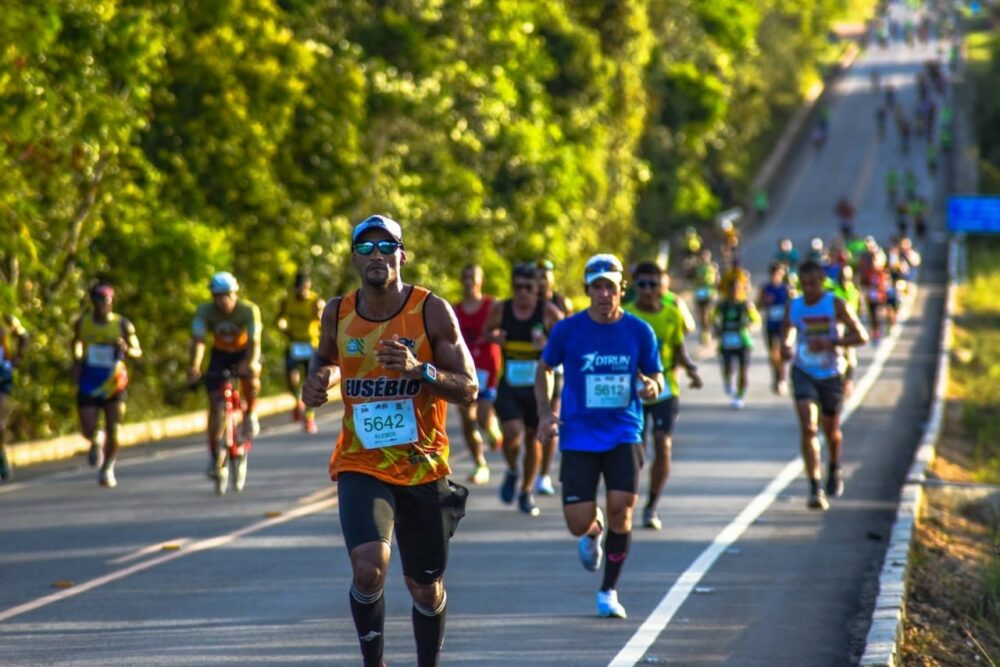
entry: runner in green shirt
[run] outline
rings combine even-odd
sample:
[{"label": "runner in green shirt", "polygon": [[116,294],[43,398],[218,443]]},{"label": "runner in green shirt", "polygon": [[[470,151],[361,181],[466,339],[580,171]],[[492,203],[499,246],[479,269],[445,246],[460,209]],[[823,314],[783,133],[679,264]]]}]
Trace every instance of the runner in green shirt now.
[{"label": "runner in green shirt", "polygon": [[674,369],[678,365],[684,367],[691,381],[691,388],[701,388],[702,382],[695,365],[684,347],[685,318],[677,304],[684,303],[677,298],[673,304],[666,299],[666,274],[656,263],[645,262],[638,265],[633,272],[633,281],[637,294],[636,301],[625,306],[625,310],[648,323],[655,333],[664,369],[665,387],[661,395],[643,407],[647,421],[651,420],[653,424],[654,455],[650,473],[649,495],[643,514],[643,522],[646,527],[658,530],[663,526],[657,512],[657,502],[669,476],[672,440],[672,427],[679,409],[679,386]]}]

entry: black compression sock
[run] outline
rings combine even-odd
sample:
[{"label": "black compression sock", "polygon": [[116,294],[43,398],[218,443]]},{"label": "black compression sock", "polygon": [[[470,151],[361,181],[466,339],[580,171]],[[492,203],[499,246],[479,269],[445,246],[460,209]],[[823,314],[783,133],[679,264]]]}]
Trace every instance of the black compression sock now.
[{"label": "black compression sock", "polygon": [[417,667],[437,667],[444,638],[447,604],[447,597],[445,593],[439,606],[435,609],[430,609],[414,602],[412,613],[412,619],[417,651]]},{"label": "black compression sock", "polygon": [[605,545],[606,561],[603,581],[601,591],[608,591],[614,589],[627,556],[631,541],[631,532],[625,533],[620,533],[608,530]]},{"label": "black compression sock", "polygon": [[810,490],[813,494],[817,493],[820,487],[820,479],[813,479],[809,479]]},{"label": "black compression sock", "polygon": [[384,595],[382,588],[371,594],[360,593],[352,584],[350,595],[350,604],[352,614],[357,631],[363,660],[364,667],[382,667],[383,661],[385,605]]}]

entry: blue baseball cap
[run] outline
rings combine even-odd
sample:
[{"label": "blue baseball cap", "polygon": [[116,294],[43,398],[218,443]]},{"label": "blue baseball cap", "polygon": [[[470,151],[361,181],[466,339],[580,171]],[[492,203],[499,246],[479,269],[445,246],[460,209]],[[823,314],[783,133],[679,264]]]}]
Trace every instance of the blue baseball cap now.
[{"label": "blue baseball cap", "polygon": [[370,229],[381,229],[387,232],[397,241],[402,242],[402,230],[400,224],[387,216],[379,215],[372,215],[356,225],[352,233],[352,243],[356,242],[359,236]]}]

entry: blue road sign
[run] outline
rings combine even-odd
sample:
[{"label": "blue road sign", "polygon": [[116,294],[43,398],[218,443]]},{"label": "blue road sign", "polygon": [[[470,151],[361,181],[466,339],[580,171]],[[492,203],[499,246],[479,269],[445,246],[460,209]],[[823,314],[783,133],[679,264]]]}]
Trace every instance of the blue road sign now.
[{"label": "blue road sign", "polygon": [[1000,197],[994,196],[950,196],[948,202],[948,228],[950,232],[989,234],[1000,234]]}]

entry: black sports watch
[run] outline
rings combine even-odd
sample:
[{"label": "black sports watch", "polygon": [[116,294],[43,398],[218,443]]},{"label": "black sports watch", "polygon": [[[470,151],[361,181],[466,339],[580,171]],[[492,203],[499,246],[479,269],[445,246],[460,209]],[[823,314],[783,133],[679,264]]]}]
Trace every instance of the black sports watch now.
[{"label": "black sports watch", "polygon": [[436,367],[430,363],[424,363],[421,367],[421,372],[422,380],[429,383],[436,383],[438,378],[438,372]]}]

